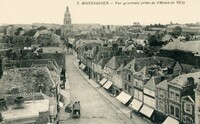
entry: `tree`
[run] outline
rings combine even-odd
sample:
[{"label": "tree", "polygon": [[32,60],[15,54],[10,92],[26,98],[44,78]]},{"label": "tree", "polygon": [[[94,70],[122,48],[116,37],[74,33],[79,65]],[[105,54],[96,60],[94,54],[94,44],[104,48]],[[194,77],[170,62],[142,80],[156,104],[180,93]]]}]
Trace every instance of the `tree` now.
[{"label": "tree", "polygon": [[29,36],[34,36],[36,32],[36,30],[34,29],[29,30],[27,33],[23,34]]},{"label": "tree", "polygon": [[173,28],[173,32],[172,30],[171,34],[174,38],[175,37],[180,36],[182,32],[182,28],[180,26],[175,26],[177,27]]},{"label": "tree", "polygon": [[19,35],[20,34],[20,30],[21,31],[24,29],[20,27],[16,29],[15,35]]},{"label": "tree", "polygon": [[155,35],[151,35],[148,39],[150,47],[151,46],[160,46],[161,44],[157,37]]},{"label": "tree", "polygon": [[48,28],[44,26],[41,26],[36,29],[38,30],[46,30]]}]

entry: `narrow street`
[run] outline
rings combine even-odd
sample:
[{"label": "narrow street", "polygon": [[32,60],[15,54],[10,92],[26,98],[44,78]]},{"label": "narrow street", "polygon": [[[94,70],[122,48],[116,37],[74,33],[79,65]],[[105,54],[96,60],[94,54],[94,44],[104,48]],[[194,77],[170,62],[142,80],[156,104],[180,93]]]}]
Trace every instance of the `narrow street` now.
[{"label": "narrow street", "polygon": [[81,109],[81,116],[79,119],[75,119],[71,118],[69,119],[60,121],[60,124],[67,124],[65,123],[74,124],[123,124],[134,124],[134,123],[130,118],[125,115],[117,108],[103,96],[97,91],[100,87],[92,87],[82,76],[79,72],[74,64],[75,59],[73,55],[67,55],[66,67],[67,75],[70,85],[70,97],[72,102],[76,101],[76,100],[80,101]]}]

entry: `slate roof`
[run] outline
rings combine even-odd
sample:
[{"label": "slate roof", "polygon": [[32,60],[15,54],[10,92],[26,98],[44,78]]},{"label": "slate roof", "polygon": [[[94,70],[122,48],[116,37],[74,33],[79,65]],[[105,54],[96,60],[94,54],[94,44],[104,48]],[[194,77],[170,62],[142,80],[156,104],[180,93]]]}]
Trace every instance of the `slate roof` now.
[{"label": "slate roof", "polygon": [[163,80],[163,81],[157,84],[156,87],[162,89],[167,90],[168,84],[167,86],[168,81],[167,80]]},{"label": "slate roof", "polygon": [[189,41],[185,42],[177,41],[173,41],[175,42],[170,42],[165,46],[160,49],[167,50],[177,50],[190,52],[197,53],[199,54],[200,52],[200,41]]},{"label": "slate roof", "polygon": [[81,40],[83,39],[76,41],[75,45],[76,43],[76,48],[80,47],[86,44],[86,45],[89,44],[93,43],[102,44],[104,42],[101,40]]},{"label": "slate roof", "polygon": [[[158,66],[147,66],[149,67],[145,67],[139,71],[134,73],[133,75],[137,77],[139,77],[143,79],[148,79],[152,77],[150,76],[162,76],[163,74],[160,67]],[[150,73],[153,72],[152,74]]]},{"label": "slate roof", "polygon": [[124,63],[125,60],[127,63],[131,61],[133,58],[133,57],[119,56],[113,56],[108,62],[105,66],[115,70],[119,68],[122,63]]},{"label": "slate roof", "polygon": [[174,66],[175,62],[173,59],[169,58],[161,57],[159,57],[155,56],[157,57],[152,57],[140,58],[136,58],[127,64],[127,65],[123,68],[131,71],[138,71],[145,67],[157,65],[159,65],[161,68],[172,67]]},{"label": "slate roof", "polygon": [[100,65],[101,65],[102,69],[106,64],[111,58],[103,58],[97,63]]},{"label": "slate roof", "polygon": [[134,72],[134,76],[140,77],[142,79],[149,79],[150,77],[150,76],[147,71],[146,67],[145,67],[139,71],[135,73]]},{"label": "slate roof", "polygon": [[187,86],[188,85],[187,78],[190,77],[194,78],[194,82],[196,85],[199,80],[200,72],[196,72],[194,73],[183,74],[178,76],[169,82],[169,84],[174,86],[177,87],[182,88]]},{"label": "slate roof", "polygon": [[144,85],[145,88],[155,91],[156,88],[154,87],[161,82],[161,77],[159,76],[152,76],[148,82]]}]

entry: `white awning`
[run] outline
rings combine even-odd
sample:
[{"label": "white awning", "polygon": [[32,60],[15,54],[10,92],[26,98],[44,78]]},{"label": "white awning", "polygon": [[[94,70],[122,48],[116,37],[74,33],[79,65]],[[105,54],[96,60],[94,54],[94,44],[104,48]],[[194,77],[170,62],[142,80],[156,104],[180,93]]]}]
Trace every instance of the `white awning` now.
[{"label": "white awning", "polygon": [[59,102],[59,105],[62,109],[64,106],[65,105],[61,102]]},{"label": "white awning", "polygon": [[134,109],[134,110],[139,111],[140,107],[142,106],[142,102],[136,99],[132,99],[134,100],[131,102],[129,106]]},{"label": "white awning", "polygon": [[140,111],[140,113],[141,113],[145,115],[150,118],[154,110],[154,109],[151,108],[145,105],[144,104]]},{"label": "white awning", "polygon": [[162,124],[179,124],[178,120],[175,119],[169,116],[167,118]]},{"label": "white awning", "polygon": [[102,86],[103,85],[106,83],[107,79],[105,78],[104,78],[99,82]]},{"label": "white awning", "polygon": [[82,62],[79,66],[81,69],[83,65],[83,64]]},{"label": "white awning", "polygon": [[84,70],[86,66],[83,64],[82,69],[83,70]]},{"label": "white awning", "polygon": [[126,104],[131,98],[131,96],[122,91],[117,97],[116,95],[116,99],[117,99],[124,104]]},{"label": "white awning", "polygon": [[102,86],[106,89],[109,89],[113,83],[114,82],[108,81]]}]

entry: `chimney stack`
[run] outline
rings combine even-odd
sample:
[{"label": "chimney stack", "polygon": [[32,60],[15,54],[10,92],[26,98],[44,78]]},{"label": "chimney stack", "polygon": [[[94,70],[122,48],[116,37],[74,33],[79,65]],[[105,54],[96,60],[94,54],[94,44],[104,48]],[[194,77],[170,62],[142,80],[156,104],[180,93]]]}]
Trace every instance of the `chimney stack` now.
[{"label": "chimney stack", "polygon": [[14,108],[17,109],[24,108],[24,97],[20,96],[18,98],[17,96],[14,100]]},{"label": "chimney stack", "polygon": [[187,78],[188,84],[189,85],[194,85],[194,78],[193,77],[189,77]]},{"label": "chimney stack", "polygon": [[0,98],[0,111],[3,110],[7,110],[6,99],[2,98]]}]

